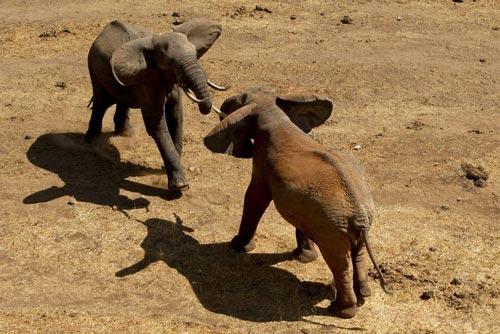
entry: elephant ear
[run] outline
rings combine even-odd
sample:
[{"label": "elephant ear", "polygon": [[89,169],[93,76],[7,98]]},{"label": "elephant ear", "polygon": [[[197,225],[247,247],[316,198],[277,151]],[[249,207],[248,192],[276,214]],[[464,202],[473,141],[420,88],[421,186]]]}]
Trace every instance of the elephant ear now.
[{"label": "elephant ear", "polygon": [[149,36],[129,41],[123,44],[112,54],[111,63],[112,72],[116,80],[123,86],[132,86],[145,80],[149,74],[156,71],[152,61],[150,61],[146,55],[148,51],[152,51],[152,36]]},{"label": "elephant ear", "polygon": [[302,129],[305,133],[309,133],[313,128],[322,124],[330,117],[334,105],[332,101],[325,97],[313,95],[294,95],[296,96],[276,97],[276,105],[281,108],[289,117],[295,125]]},{"label": "elephant ear", "polygon": [[220,36],[222,29],[221,25],[207,19],[193,19],[181,24],[173,27],[173,30],[187,35],[188,40],[194,45],[197,51],[197,57],[200,58],[212,45],[218,38]]},{"label": "elephant ear", "polygon": [[256,105],[254,102],[235,111],[222,120],[216,127],[212,129],[208,135],[204,139],[205,146],[214,153],[225,153],[240,158],[253,158],[253,144],[250,137],[252,129],[251,130],[250,118]]}]

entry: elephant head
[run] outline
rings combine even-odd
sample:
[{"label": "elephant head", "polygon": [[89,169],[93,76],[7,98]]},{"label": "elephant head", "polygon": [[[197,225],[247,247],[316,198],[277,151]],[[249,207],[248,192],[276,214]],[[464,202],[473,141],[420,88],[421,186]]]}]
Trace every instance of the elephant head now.
[{"label": "elephant head", "polygon": [[146,83],[156,78],[163,78],[172,82],[172,76],[175,75],[175,80],[184,90],[190,99],[198,103],[200,112],[207,115],[213,106],[209,86],[220,91],[228,88],[219,86],[208,80],[198,60],[210,47],[220,35],[222,29],[220,25],[205,19],[194,19],[173,28],[173,32],[157,35],[153,35],[129,41],[120,46],[113,54],[111,60],[111,66],[114,77],[122,86],[132,86]]},{"label": "elephant head", "polygon": [[240,95],[233,96],[225,100],[221,107],[222,114],[221,121],[204,139],[205,146],[215,153],[226,153],[241,158],[253,158],[253,140],[255,136],[256,127],[264,127],[271,122],[281,122],[292,126],[291,122],[307,134],[311,129],[322,124],[330,117],[334,104],[327,98],[314,95],[277,96],[268,90],[259,87],[248,90]]}]

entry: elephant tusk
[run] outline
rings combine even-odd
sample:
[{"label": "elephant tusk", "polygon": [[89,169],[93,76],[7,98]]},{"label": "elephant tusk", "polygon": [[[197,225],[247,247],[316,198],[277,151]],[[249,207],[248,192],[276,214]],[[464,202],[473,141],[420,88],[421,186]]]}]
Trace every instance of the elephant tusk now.
[{"label": "elephant tusk", "polygon": [[217,108],[212,104],[211,108],[216,112],[214,113],[217,113],[220,117],[225,118],[227,115],[219,109]]},{"label": "elephant tusk", "polygon": [[209,98],[203,99],[203,100],[196,98],[195,94],[190,90],[185,88],[184,87],[184,92],[188,98],[192,100],[193,102],[198,103],[198,104],[203,103],[209,100]]},{"label": "elephant tusk", "polygon": [[116,81],[122,86],[126,87],[126,85],[120,80],[115,72],[113,61],[113,57],[111,60],[111,67],[112,73]]},{"label": "elephant tusk", "polygon": [[207,80],[207,84],[214,89],[221,91],[229,90],[228,89],[232,86],[223,87],[225,86],[220,86],[214,83],[208,79]]}]

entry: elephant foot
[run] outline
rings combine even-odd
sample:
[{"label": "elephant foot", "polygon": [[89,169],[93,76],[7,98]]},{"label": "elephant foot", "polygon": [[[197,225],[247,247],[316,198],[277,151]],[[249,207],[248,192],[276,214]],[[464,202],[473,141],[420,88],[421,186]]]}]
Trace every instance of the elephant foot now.
[{"label": "elephant foot", "polygon": [[357,312],[357,308],[356,305],[344,306],[346,305],[341,305],[341,303],[337,303],[337,301],[335,301],[331,303],[331,304],[328,308],[335,316],[346,319],[351,318],[355,316]]},{"label": "elephant foot", "polygon": [[368,281],[364,281],[358,282],[354,287],[357,299],[357,304],[358,306],[362,306],[365,302],[365,298],[371,296],[371,290],[368,285]]},{"label": "elephant foot", "polygon": [[85,142],[89,144],[91,144],[100,133],[101,132],[89,131],[91,130],[87,131],[84,137]]},{"label": "elephant foot", "polygon": [[311,262],[317,259],[318,255],[316,250],[313,248],[311,249],[297,248],[291,252],[294,258],[300,262],[305,263]]},{"label": "elephant foot", "polygon": [[255,241],[251,240],[247,242],[242,238],[238,235],[237,235],[231,240],[230,245],[230,247],[237,251],[241,253],[247,253],[253,250],[256,246],[256,245]]},{"label": "elephant foot", "polygon": [[115,127],[115,129],[114,134],[118,136],[127,137],[132,137],[134,133],[133,127],[129,125],[125,125],[123,126]]},{"label": "elephant foot", "polygon": [[186,190],[189,188],[189,184],[185,178],[186,177],[182,177],[180,178],[175,178],[168,181],[168,190],[173,191],[181,191]]}]

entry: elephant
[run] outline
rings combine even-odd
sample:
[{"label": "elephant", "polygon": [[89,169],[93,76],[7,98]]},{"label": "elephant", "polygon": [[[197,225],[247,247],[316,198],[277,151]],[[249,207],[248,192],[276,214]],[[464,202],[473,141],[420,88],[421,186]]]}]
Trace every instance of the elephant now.
[{"label": "elephant", "polygon": [[97,37],[90,48],[88,55],[88,68],[92,85],[93,95],[89,103],[92,112],[85,138],[89,144],[101,132],[103,116],[111,105],[116,104],[114,119],[115,133],[119,135],[130,136],[132,132],[128,114],[130,108],[140,108],[148,135],[152,137],[157,145],[164,163],[168,178],[168,190],[180,191],[189,187],[181,162],[183,129],[183,113],[181,95],[182,89],[191,100],[197,103],[202,114],[208,114],[212,108],[219,113],[221,112],[212,105],[212,99],[209,87],[218,90],[225,90],[229,87],[222,87],[208,80],[198,60],[211,46],[221,34],[222,26],[206,19],[194,19],[174,27],[172,32],[155,34],[143,28],[116,21],[109,23]]},{"label": "elephant", "polygon": [[368,254],[379,275],[383,289],[389,292],[370,247],[368,233],[374,214],[374,203],[368,188],[361,163],[349,153],[327,149],[307,135],[312,129],[324,123],[332,113],[333,103],[327,98],[313,95],[277,96],[267,89],[256,87],[225,100],[220,109],[225,115],[204,139],[205,146],[214,153],[224,153],[241,158],[253,158],[252,178],[245,194],[243,213],[238,233],[231,241],[230,246],[240,252],[248,252],[256,246],[253,238],[259,221],[272,200],[281,216],[296,228],[298,246],[296,252],[300,254],[306,248],[309,253],[315,253],[314,242],[318,246],[333,275],[337,295],[328,308],[337,316],[343,318],[352,318],[356,313],[358,308],[371,293],[368,283]]}]

